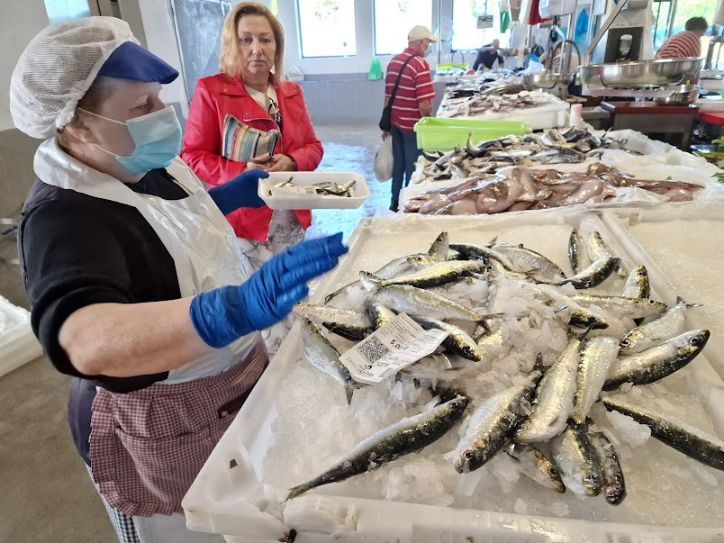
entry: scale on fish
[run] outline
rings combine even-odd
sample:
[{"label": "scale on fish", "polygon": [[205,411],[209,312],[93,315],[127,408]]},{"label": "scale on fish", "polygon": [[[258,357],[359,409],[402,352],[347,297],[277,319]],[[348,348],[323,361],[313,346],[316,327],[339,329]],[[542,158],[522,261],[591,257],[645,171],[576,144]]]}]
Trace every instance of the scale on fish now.
[{"label": "scale on fish", "polygon": [[407,274],[399,275],[394,278],[386,280],[365,271],[360,271],[360,280],[365,288],[370,291],[374,291],[380,288],[393,285],[408,285],[421,288],[429,288],[459,281],[473,274],[479,274],[487,270],[487,266],[483,262],[473,261],[465,261],[451,260],[453,261],[437,262],[419,271]]},{"label": "scale on fish", "polygon": [[542,374],[539,370],[533,370],[524,383],[504,390],[490,397],[477,407],[466,422],[462,435],[454,454],[455,461],[454,466],[459,473],[464,473],[476,470],[492,458],[511,436],[515,428],[525,416],[527,406],[535,388]]},{"label": "scale on fish", "polygon": [[420,317],[416,317],[413,319],[425,329],[438,329],[448,333],[447,339],[443,341],[443,345],[446,349],[467,359],[477,362],[481,361],[481,354],[475,340],[461,328],[449,323],[435,319]]},{"label": "scale on fish", "polygon": [[318,327],[311,321],[305,317],[302,328],[302,338],[304,349],[304,356],[310,364],[321,371],[339,382],[344,386],[347,402],[350,405],[352,397],[354,389],[357,385],[353,380],[348,370],[340,361],[340,353],[329,341]]},{"label": "scale on fish", "polygon": [[[597,230],[591,233],[587,239],[588,252],[592,260],[596,260],[614,257],[616,256],[606,245],[601,235]],[[620,277],[626,277],[626,273],[620,263],[620,258],[616,270]]]},{"label": "scale on fish", "polygon": [[606,435],[602,432],[590,432],[588,435],[589,442],[595,455],[597,456],[601,469],[603,493],[607,502],[613,505],[618,505],[623,501],[626,495],[626,490],[624,477],[618,456],[613,445]]},{"label": "scale on fish", "polygon": [[553,459],[560,472],[562,481],[567,489],[579,495],[592,496],[597,496],[601,490],[602,477],[600,461],[589,441],[587,436],[588,432],[586,425],[571,424],[565,428],[562,434],[555,438],[551,445]]},{"label": "scale on fish", "polygon": [[632,418],[636,421],[649,427],[653,436],[690,457],[698,461],[720,470],[724,470],[724,441],[695,428],[688,424],[672,417],[637,406],[617,397],[609,396],[602,400],[607,409],[617,411]]},{"label": "scale on fish", "polygon": [[558,493],[565,493],[565,487],[560,477],[560,473],[554,462],[539,449],[531,445],[523,445],[510,443],[504,450],[516,463],[521,472],[535,482]]},{"label": "scale on fish", "polygon": [[619,259],[616,257],[609,257],[595,261],[585,269],[572,276],[552,284],[560,286],[569,283],[577,289],[585,289],[594,287],[599,285],[609,277],[619,264]]},{"label": "scale on fish", "polygon": [[579,353],[579,360],[577,372],[576,389],[571,417],[575,423],[581,424],[585,422],[591,408],[598,398],[610,369],[616,360],[619,348],[617,339],[612,337],[602,337],[587,338],[581,342]]},{"label": "scale on fish", "polygon": [[317,305],[305,303],[299,303],[294,308],[294,313],[298,315],[316,322],[321,322],[324,327],[336,334],[351,340],[360,340],[366,337],[372,330],[372,324],[369,319],[364,313],[327,306]]},{"label": "scale on fish", "polygon": [[619,316],[625,316],[633,319],[657,316],[666,310],[666,304],[647,298],[627,298],[619,296],[610,296],[591,294],[574,294],[569,297],[573,302],[585,308],[595,307]]},{"label": "scale on fish", "polygon": [[639,265],[630,272],[626,280],[622,293],[622,297],[633,298],[649,298],[651,293],[650,288],[650,284],[646,267],[642,265]]},{"label": "scale on fish", "polygon": [[703,350],[710,336],[709,331],[699,329],[686,332],[659,345],[632,355],[620,357],[613,367],[604,385],[604,390],[612,390],[626,383],[633,383],[634,385],[647,384],[657,381],[675,372],[688,364]]},{"label": "scale on fish", "polygon": [[468,397],[458,396],[453,399],[439,405],[430,410],[402,420],[386,428],[380,430],[360,443],[346,456],[328,470],[311,480],[290,489],[287,500],[297,497],[313,488],[335,482],[342,481],[356,475],[367,472],[404,455],[415,452],[434,442],[448,432],[461,417],[469,401]]}]

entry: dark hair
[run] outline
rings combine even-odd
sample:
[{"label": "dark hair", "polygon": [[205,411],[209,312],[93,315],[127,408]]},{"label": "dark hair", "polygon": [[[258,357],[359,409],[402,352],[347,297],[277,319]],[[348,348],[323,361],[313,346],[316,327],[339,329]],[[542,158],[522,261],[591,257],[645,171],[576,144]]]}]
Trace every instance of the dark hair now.
[{"label": "dark hair", "polygon": [[686,21],[685,26],[685,30],[690,31],[703,31],[705,32],[708,28],[708,24],[705,18],[701,17],[693,17]]}]

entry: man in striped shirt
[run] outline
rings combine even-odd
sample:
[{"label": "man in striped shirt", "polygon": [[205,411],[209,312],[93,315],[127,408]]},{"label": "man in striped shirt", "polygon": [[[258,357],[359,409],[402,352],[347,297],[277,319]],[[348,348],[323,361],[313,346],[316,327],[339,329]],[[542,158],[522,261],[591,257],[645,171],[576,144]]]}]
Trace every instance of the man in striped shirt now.
[{"label": "man in striped shirt", "polygon": [[697,57],[701,57],[701,38],[705,33],[708,27],[707,21],[702,17],[689,18],[685,25],[685,30],[669,38],[657,52],[656,58],[676,58]]},{"label": "man in striped shirt", "polygon": [[429,65],[425,59],[431,43],[438,41],[430,30],[423,26],[414,26],[408,35],[408,48],[392,59],[388,65],[385,80],[385,107],[388,103],[394,87],[399,77],[399,84],[391,110],[391,133],[383,133],[383,139],[391,135],[393,152],[393,169],[391,211],[397,211],[400,191],[404,182],[406,187],[414,170],[414,165],[421,152],[417,147],[416,135],[412,128],[421,117],[431,115],[434,92]]}]

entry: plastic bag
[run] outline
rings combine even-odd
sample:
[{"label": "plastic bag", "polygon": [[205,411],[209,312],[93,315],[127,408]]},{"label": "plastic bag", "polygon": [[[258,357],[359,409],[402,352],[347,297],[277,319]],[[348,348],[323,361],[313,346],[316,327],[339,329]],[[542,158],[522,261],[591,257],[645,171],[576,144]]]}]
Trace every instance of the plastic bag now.
[{"label": "plastic bag", "polygon": [[382,142],[375,156],[374,169],[376,178],[381,182],[386,182],[390,180],[392,176],[393,166],[392,139],[391,137],[387,137]]},{"label": "plastic bag", "polygon": [[289,68],[287,72],[287,79],[291,82],[296,83],[300,83],[304,81],[304,74],[301,68],[295,65]]},{"label": "plastic bag", "polygon": [[379,80],[383,78],[383,74],[380,62],[375,58],[371,61],[371,65],[368,74],[368,80]]}]

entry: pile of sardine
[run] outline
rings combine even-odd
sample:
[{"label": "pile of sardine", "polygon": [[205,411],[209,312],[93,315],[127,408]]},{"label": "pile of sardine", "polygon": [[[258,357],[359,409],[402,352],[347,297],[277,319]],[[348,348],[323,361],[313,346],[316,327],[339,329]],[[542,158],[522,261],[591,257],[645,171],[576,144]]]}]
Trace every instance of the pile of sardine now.
[{"label": "pile of sardine", "polygon": [[693,193],[704,187],[691,183],[667,180],[660,181],[637,179],[601,162],[590,164],[586,172],[563,172],[553,169],[534,169],[518,166],[499,170],[496,174],[478,176],[451,187],[433,190],[412,198],[405,204],[404,211],[408,213],[455,215],[487,214],[514,211],[546,209],[581,204],[597,204],[616,197],[618,187],[634,187],[657,194],[665,202],[693,200]]},{"label": "pile of sardine", "polygon": [[474,117],[511,112],[517,110],[524,110],[547,105],[552,101],[552,95],[536,91],[522,91],[515,94],[488,94],[484,95],[479,93],[459,98],[446,98],[441,104],[437,113],[438,117],[452,118],[457,117]]},{"label": "pile of sardine", "polygon": [[326,196],[349,197],[353,197],[353,189],[357,180],[352,180],[347,183],[341,184],[334,182],[323,182],[310,185],[299,186],[293,183],[294,176],[290,176],[287,180],[276,184],[269,188],[269,196],[273,196],[280,193],[296,193]]},{"label": "pile of sardine", "polygon": [[[607,409],[618,411],[649,427],[653,436],[694,459],[718,469],[724,469],[724,442],[672,417],[634,404],[619,393],[602,395],[602,391],[614,391],[626,383],[640,387],[661,380],[689,364],[704,349],[710,333],[706,330],[685,330],[685,313],[692,305],[679,300],[672,307],[651,298],[646,268],[638,266],[627,275],[619,260],[596,231],[584,236],[573,230],[567,249],[573,274],[568,276],[546,256],[520,245],[492,242],[480,245],[450,243],[444,231],[427,252],[399,257],[372,273],[361,271],[359,280],[327,295],[324,305],[300,304],[295,311],[303,319],[302,336],[306,360],[345,387],[348,403],[360,384],[354,382],[330,338],[332,333],[357,342],[403,312],[414,319],[424,328],[444,330],[448,335],[440,353],[425,358],[401,371],[421,386],[429,382],[439,400],[436,406],[404,419],[369,436],[324,473],[291,489],[288,500],[315,488],[370,471],[432,444],[464,419],[459,445],[449,455],[452,468],[461,473],[477,470],[497,454],[510,455],[522,473],[553,491],[589,496],[603,495],[610,504],[620,504],[626,493],[624,476],[611,438],[590,419],[592,406],[600,400]],[[465,306],[442,293],[441,288],[467,287],[470,281],[485,281],[490,287],[507,282],[517,289],[531,289],[568,331],[568,344],[547,368],[539,354],[530,372],[508,388],[484,398],[466,389],[474,375],[495,369],[485,363],[493,348],[504,343],[504,336],[492,324],[499,316],[487,314],[483,309]],[[332,302],[355,287],[364,293],[365,312],[335,307]],[[621,295],[607,295],[590,291],[614,274],[627,278]],[[623,332],[612,335],[616,324]]]}]

